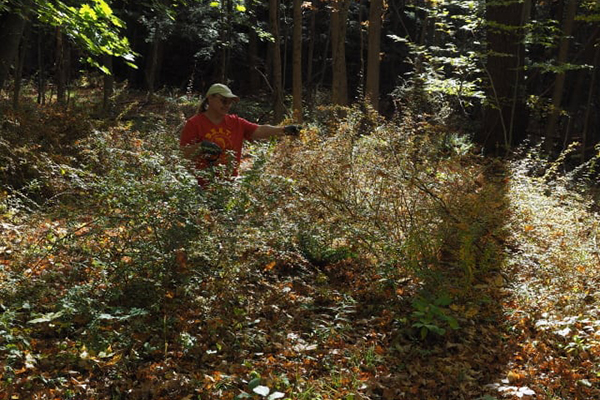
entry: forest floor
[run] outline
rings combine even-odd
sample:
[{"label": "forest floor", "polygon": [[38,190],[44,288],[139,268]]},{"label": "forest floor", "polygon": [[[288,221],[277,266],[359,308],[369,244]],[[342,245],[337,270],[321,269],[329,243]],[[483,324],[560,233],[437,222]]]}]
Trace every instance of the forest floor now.
[{"label": "forest floor", "polygon": [[[515,162],[499,180],[486,183],[503,185],[510,209],[502,264],[477,278],[456,302],[418,305],[418,282],[411,278],[391,283],[379,273],[350,258],[321,266],[296,266],[285,263],[267,263],[252,273],[237,275],[235,284],[219,276],[207,277],[201,284],[201,293],[211,293],[210,298],[200,296],[191,303],[179,290],[167,291],[158,312],[123,315],[100,315],[92,325],[85,317],[46,313],[33,319],[29,309],[80,289],[83,279],[100,273],[101,265],[90,265],[84,270],[62,253],[53,254],[41,262],[16,265],[20,250],[47,241],[49,232],[72,232],[72,221],[61,219],[60,212],[18,218],[6,211],[0,218],[0,285],[10,296],[0,299],[0,356],[4,365],[0,372],[0,400],[37,399],[353,399],[600,399],[600,264],[598,207],[556,180],[552,185],[530,176]],[[446,315],[444,309],[453,314],[457,325],[442,330],[440,320]],[[420,336],[413,323],[417,312],[429,334]],[[102,352],[88,346],[93,340],[104,345]],[[73,235],[84,235],[92,226],[77,229]],[[78,275],[77,286],[69,279]],[[182,259],[179,267],[188,268]]]}]

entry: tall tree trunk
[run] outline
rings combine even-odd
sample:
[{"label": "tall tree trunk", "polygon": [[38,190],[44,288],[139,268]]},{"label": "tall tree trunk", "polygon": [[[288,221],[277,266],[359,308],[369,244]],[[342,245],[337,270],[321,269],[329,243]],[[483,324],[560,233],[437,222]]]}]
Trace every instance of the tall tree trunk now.
[{"label": "tall tree trunk", "polygon": [[[551,151],[556,144],[561,139],[557,127],[561,111],[561,107],[564,90],[566,75],[565,71],[557,72],[555,79],[552,100],[552,106],[550,115],[545,132],[546,139],[544,148]],[[563,22],[563,36],[560,42],[557,60],[557,65],[562,66],[567,60],[570,44],[570,37],[573,31],[574,21],[577,9],[578,0],[568,0],[567,10]]]},{"label": "tall tree trunk", "polygon": [[367,65],[366,88],[366,94],[374,110],[379,110],[379,94],[380,72],[380,58],[381,36],[383,5],[383,0],[371,0],[370,4],[368,34],[368,48]]},{"label": "tall tree trunk", "polygon": [[114,92],[114,86],[113,63],[113,56],[109,55],[103,56],[103,60],[105,67],[109,70],[110,74],[105,74],[103,79],[104,83],[103,90],[103,108],[104,112],[108,112],[111,107],[111,98]]},{"label": "tall tree trunk", "polygon": [[13,108],[18,109],[20,100],[21,84],[22,80],[22,76],[27,50],[30,34],[29,24],[26,24],[19,49],[15,71],[14,78],[13,101]]},{"label": "tall tree trunk", "polygon": [[283,99],[282,71],[281,42],[279,31],[279,0],[269,0],[269,11],[270,27],[273,38],[273,42],[271,45],[272,62],[273,100],[274,114],[272,123],[279,123],[283,118],[285,110]]},{"label": "tall tree trunk", "polygon": [[[363,97],[365,97],[365,70],[366,72],[365,63],[365,42],[364,38],[365,34],[365,30],[369,30],[362,27],[369,23],[368,22],[365,24],[363,20],[363,13],[359,11],[358,16],[358,26],[360,27],[359,32],[359,62],[360,68],[359,79],[359,94]],[[366,0],[358,0],[360,9],[366,8]]]},{"label": "tall tree trunk", "polygon": [[44,59],[43,44],[42,45],[43,35],[40,33],[38,33],[37,38],[37,50],[38,72],[38,83],[37,81],[38,89],[38,96],[37,100],[38,104],[43,105],[45,104],[46,94],[46,71]]},{"label": "tall tree trunk", "polygon": [[10,14],[0,15],[0,91],[2,91],[18,53],[19,46],[25,25],[25,20],[21,14]]},{"label": "tall tree trunk", "polygon": [[57,101],[59,105],[67,105],[67,90],[68,62],[69,54],[68,47],[68,43],[66,43],[65,37],[60,29],[61,28],[56,28],[56,50],[55,71],[57,94]]},{"label": "tall tree trunk", "polygon": [[312,110],[315,87],[313,72],[316,36],[316,18],[318,10],[319,10],[317,2],[319,0],[313,0],[310,9],[310,18],[308,38],[308,44],[306,68],[306,80],[307,86],[306,97],[307,103]]},{"label": "tall tree trunk", "polygon": [[161,64],[161,60],[163,49],[163,41],[159,34],[156,34],[151,42],[149,54],[147,56],[147,62],[145,66],[144,76],[145,80],[146,88],[150,95],[154,93],[156,89],[156,85],[158,76],[160,71]]},{"label": "tall tree trunk", "polygon": [[293,91],[293,116],[295,121],[301,122],[303,118],[302,99],[302,29],[303,25],[302,10],[302,0],[293,0],[293,21],[294,25],[293,30],[293,74],[292,85]]},{"label": "tall tree trunk", "polygon": [[333,66],[332,77],[332,103],[340,105],[348,105],[348,90],[347,71],[345,51],[345,47],[348,13],[350,5],[350,0],[338,0],[333,3],[331,10],[331,30],[332,52],[332,62]]},{"label": "tall tree trunk", "polygon": [[323,47],[322,51],[323,57],[322,55],[323,62],[320,69],[318,83],[315,85],[318,87],[322,87],[325,79],[326,73],[330,66],[329,56],[330,52],[331,42],[331,37],[332,36],[328,35],[325,41],[325,45]]},{"label": "tall tree trunk", "polygon": [[483,128],[476,136],[476,140],[488,151],[504,152],[525,137],[527,122],[527,109],[525,105],[523,83],[524,47],[522,43],[523,27],[529,16],[531,0],[527,0],[523,3],[516,0],[505,2],[489,2],[486,7],[486,16],[489,26],[487,34],[489,55],[486,65],[486,71],[488,75],[488,82],[487,95],[490,105],[485,108]]}]

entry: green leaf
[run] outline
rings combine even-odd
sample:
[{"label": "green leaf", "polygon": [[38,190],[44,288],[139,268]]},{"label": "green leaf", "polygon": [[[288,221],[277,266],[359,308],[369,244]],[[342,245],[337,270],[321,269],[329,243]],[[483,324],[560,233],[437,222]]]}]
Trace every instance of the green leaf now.
[{"label": "green leaf", "polygon": [[48,313],[41,316],[32,320],[28,321],[29,324],[36,324],[50,322],[59,318],[65,313],[62,309],[61,311]]},{"label": "green leaf", "polygon": [[99,68],[103,73],[107,75],[111,75],[111,72],[110,71],[106,66],[102,65],[100,66],[99,67]]},{"label": "green leaf", "polygon": [[95,21],[98,17],[96,13],[88,4],[85,4],[80,8],[79,13],[82,17],[91,19]]},{"label": "green leaf", "polygon": [[452,317],[448,317],[447,321],[449,326],[454,330],[460,329],[460,327],[457,320],[456,319]]},{"label": "green leaf", "polygon": [[103,0],[95,0],[97,8],[99,8],[104,16],[111,16],[113,12],[109,5]]},{"label": "green leaf", "polygon": [[249,389],[252,390],[258,386],[259,386],[261,382],[261,378],[260,377],[256,377],[249,381],[248,386]]},{"label": "green leaf", "polygon": [[439,306],[449,306],[452,302],[452,298],[450,295],[446,294],[442,294],[441,296],[436,299],[435,304]]}]

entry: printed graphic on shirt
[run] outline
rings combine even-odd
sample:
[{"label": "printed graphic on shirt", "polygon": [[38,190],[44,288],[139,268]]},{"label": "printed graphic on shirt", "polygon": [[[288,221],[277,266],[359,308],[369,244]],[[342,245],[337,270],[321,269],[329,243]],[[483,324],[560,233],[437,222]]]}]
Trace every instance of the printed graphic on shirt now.
[{"label": "printed graphic on shirt", "polygon": [[233,149],[233,144],[231,141],[231,131],[227,129],[221,128],[214,128],[205,134],[206,140],[213,142],[219,146],[223,149]]}]

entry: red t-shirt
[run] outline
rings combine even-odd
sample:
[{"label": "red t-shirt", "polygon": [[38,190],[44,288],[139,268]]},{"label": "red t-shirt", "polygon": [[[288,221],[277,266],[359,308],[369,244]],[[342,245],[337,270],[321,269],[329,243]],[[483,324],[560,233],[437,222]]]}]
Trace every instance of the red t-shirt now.
[{"label": "red t-shirt", "polygon": [[[180,139],[180,145],[183,146],[195,144],[205,140],[215,143],[224,150],[217,163],[225,164],[229,162],[227,151],[233,151],[235,155],[234,173],[237,173],[237,166],[240,164],[242,153],[243,140],[251,140],[252,136],[258,125],[235,115],[226,115],[220,124],[215,124],[203,113],[199,113],[189,119],[184,126]],[[196,162],[196,167],[200,169],[208,167],[208,162],[199,156]]]}]

